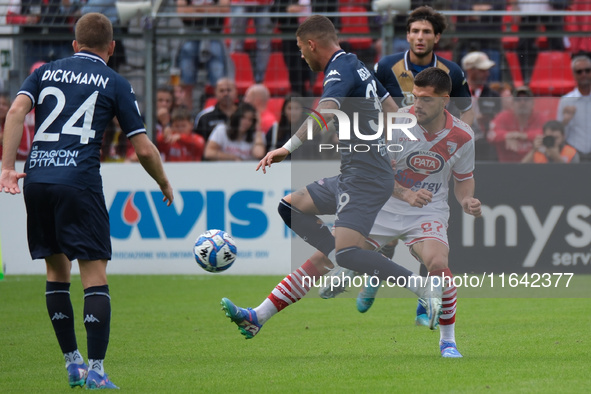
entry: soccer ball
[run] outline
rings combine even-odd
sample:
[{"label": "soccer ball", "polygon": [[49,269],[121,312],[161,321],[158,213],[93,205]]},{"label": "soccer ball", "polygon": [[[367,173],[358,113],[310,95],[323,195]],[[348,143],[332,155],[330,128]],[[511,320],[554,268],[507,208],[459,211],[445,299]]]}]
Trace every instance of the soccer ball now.
[{"label": "soccer ball", "polygon": [[205,270],[209,272],[220,272],[230,268],[236,259],[237,249],[235,242],[231,236],[224,231],[220,230],[208,230],[197,238],[194,245],[194,255],[197,263]]}]

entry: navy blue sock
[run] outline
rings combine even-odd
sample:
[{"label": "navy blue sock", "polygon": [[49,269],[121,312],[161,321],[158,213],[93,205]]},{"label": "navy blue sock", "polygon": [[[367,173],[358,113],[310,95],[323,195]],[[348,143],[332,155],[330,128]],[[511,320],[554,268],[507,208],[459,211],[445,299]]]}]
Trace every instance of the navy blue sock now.
[{"label": "navy blue sock", "polygon": [[392,259],[394,255],[396,246],[396,244],[392,245],[388,244],[386,245],[380,249],[380,253],[384,255],[386,257],[390,259]]},{"label": "navy blue sock", "polygon": [[335,249],[335,240],[330,230],[323,222],[323,221],[314,215],[306,214],[291,206],[291,204],[282,199],[278,208],[279,213],[288,227],[289,227],[299,236],[305,241],[315,248],[320,251],[326,256]]},{"label": "navy blue sock", "polygon": [[74,326],[74,315],[69,291],[70,283],[54,282],[46,281],[46,306],[59,344],[63,354],[72,352],[78,349],[77,344]]},{"label": "navy blue sock", "polygon": [[109,290],[108,285],[90,287],[84,290],[84,323],[87,333],[87,337],[88,359],[101,360],[105,358],[109,340],[110,329],[111,309]]},{"label": "navy blue sock", "polygon": [[405,277],[407,280],[413,273],[409,270],[395,263],[391,260],[377,252],[373,251],[364,250],[358,247],[350,247],[338,251],[336,254],[337,263],[341,266],[355,271],[365,273],[369,275],[376,276],[383,281],[390,279],[391,284],[394,279],[392,278]]}]

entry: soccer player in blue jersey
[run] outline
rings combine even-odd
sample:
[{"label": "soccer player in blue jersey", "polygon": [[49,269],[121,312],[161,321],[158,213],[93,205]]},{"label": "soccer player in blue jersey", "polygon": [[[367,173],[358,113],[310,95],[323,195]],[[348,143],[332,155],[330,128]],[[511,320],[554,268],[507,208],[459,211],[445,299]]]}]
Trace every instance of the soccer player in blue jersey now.
[{"label": "soccer player in blue jersey", "polygon": [[[420,6],[411,12],[407,20],[407,40],[410,46],[408,51],[383,57],[374,67],[376,77],[388,91],[400,107],[413,106],[415,98],[413,94],[414,78],[420,72],[430,67],[434,67],[444,70],[450,76],[452,83],[450,96],[451,108],[447,107],[452,113],[457,109],[462,114],[458,117],[469,125],[473,124],[474,116],[470,90],[462,69],[455,63],[437,56],[434,49],[447,25],[445,16],[428,6]],[[332,298],[344,291],[344,287],[329,287],[325,286],[318,291],[322,298]],[[429,325],[427,314],[419,302],[416,320],[417,325]],[[393,257],[397,240],[383,248],[381,252],[389,257]],[[330,274],[337,276],[353,276],[354,272],[338,267]],[[421,275],[426,275],[425,265],[421,265]],[[369,291],[364,298],[370,299],[372,295]]]},{"label": "soccer player in blue jersey", "polygon": [[452,81],[452,89],[451,94],[452,102],[461,113],[460,119],[471,125],[474,115],[472,108],[471,94],[465,77],[461,68],[455,63],[437,56],[434,49],[447,25],[445,16],[428,6],[421,6],[412,11],[407,20],[407,40],[410,46],[408,51],[383,57],[374,67],[375,75],[400,107],[411,106],[414,102],[414,97],[412,93],[414,77],[421,71],[430,67],[436,67],[442,69],[448,73]]},{"label": "soccer player in blue jersey", "polygon": [[[333,191],[323,187],[323,179],[285,197],[279,204],[279,212],[285,223],[301,237],[331,260],[346,268],[376,276],[385,280],[404,278],[408,289],[428,300],[427,308],[434,323],[438,319],[441,307],[441,287],[429,280],[427,285],[413,273],[374,251],[363,250],[366,238],[380,209],[393,192],[394,176],[386,150],[384,137],[376,132],[378,119],[382,115],[382,102],[387,112],[395,111],[397,107],[381,85],[355,55],[346,53],[340,48],[335,28],[328,18],[314,14],[300,25],[296,33],[297,43],[303,57],[314,72],[324,71],[324,90],[316,111],[330,110],[334,113],[322,112],[328,123],[338,109],[353,119],[357,115],[358,133],[351,133],[349,139],[340,138],[341,172],[336,178],[337,189]],[[256,309],[239,308],[226,298],[222,299],[222,306],[227,316],[236,324],[247,339],[255,336],[265,321],[284,307],[286,302],[281,295],[289,293],[288,300],[300,299],[310,287],[304,281],[304,276],[317,277],[327,272],[321,272],[308,260],[304,265],[284,279],[275,290],[278,296],[273,299],[274,292]],[[284,146],[268,153],[259,163],[256,169],[266,173],[266,167],[283,160],[302,144],[307,134],[307,121]],[[315,215],[336,214],[334,236],[324,223]],[[377,144],[381,149],[373,148],[367,151],[354,149],[357,144]],[[343,120],[339,116],[337,129],[344,127]],[[320,127],[316,126],[314,131],[320,132]]]},{"label": "soccer player in blue jersey", "polygon": [[[0,190],[12,194],[20,193],[18,180],[24,178],[23,190],[27,214],[27,232],[30,252],[33,259],[45,259],[47,271],[46,294],[47,310],[64,357],[71,387],[87,385],[89,389],[118,388],[108,378],[103,365],[109,340],[111,312],[110,298],[106,272],[107,261],[111,259],[111,245],[108,213],[104,199],[100,171],[100,148],[106,126],[116,115],[123,131],[130,140],[143,167],[159,186],[168,205],[173,202],[173,192],[162,165],[159,152],[147,136],[132,87],[127,81],[106,65],[114,50],[113,31],[111,23],[103,14],[90,13],[81,17],[77,23],[73,45],[75,55],[43,65],[25,80],[7,115],[4,138]],[[71,262],[74,258],[78,260],[84,293],[84,323],[87,333],[88,366],[78,349],[74,327],[74,317],[70,298]],[[34,142],[23,173],[15,172],[15,156],[22,134],[25,115],[34,107],[36,120]]]}]

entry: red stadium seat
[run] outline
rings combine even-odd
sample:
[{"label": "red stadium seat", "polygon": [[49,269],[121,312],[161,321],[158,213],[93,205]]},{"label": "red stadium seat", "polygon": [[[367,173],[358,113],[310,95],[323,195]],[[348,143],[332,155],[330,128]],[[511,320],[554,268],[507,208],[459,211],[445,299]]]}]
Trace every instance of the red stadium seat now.
[{"label": "red stadium seat", "polygon": [[354,6],[339,6],[339,12],[347,13],[359,13],[359,15],[349,16],[341,16],[341,25],[340,34],[347,35],[356,35],[359,37],[343,37],[343,40],[349,43],[352,49],[357,50],[369,49],[373,45],[373,40],[368,37],[370,33],[368,18],[365,14],[367,11],[364,7]]},{"label": "red stadium seat", "polygon": [[[244,50],[248,51],[252,50],[256,48],[256,28],[253,19],[249,19],[245,33],[247,37],[245,38],[244,43]],[[227,16],[224,20],[223,34],[231,34],[231,18]],[[282,44],[281,38],[273,38],[271,42],[272,42],[272,49],[280,49]],[[230,47],[231,38],[225,39],[226,47]],[[276,25],[274,27],[273,34],[281,33]]]},{"label": "red stadium seat", "polygon": [[505,57],[507,61],[510,73],[512,77],[514,87],[519,87],[524,85],[524,83],[520,64],[519,59],[515,51],[505,51]]},{"label": "red stadium seat", "polygon": [[276,119],[279,121],[281,117],[281,110],[284,102],[284,98],[280,97],[272,97],[274,98],[270,98],[267,104],[267,109],[271,112],[272,112]]},{"label": "red stadium seat", "polygon": [[315,96],[321,96],[323,91],[324,72],[319,72],[317,73],[316,74],[316,79],[314,85],[312,89]]},{"label": "red stadium seat", "polygon": [[252,67],[248,53],[240,53],[236,52],[230,54],[232,60],[234,64],[235,74],[235,80],[238,94],[242,96],[249,87],[255,84]]},{"label": "red stadium seat", "polygon": [[205,102],[203,107],[204,109],[215,105],[217,103],[217,99],[214,97],[209,97],[211,98],[207,98]]},{"label": "red stadium seat", "polygon": [[[502,29],[504,33],[517,33],[519,30],[519,25],[515,21],[515,16],[511,15],[504,15],[502,18]],[[518,35],[512,36],[507,35],[502,37],[501,41],[504,49],[516,49],[518,44],[519,39]],[[512,6],[508,6],[507,9],[508,11],[512,10]]]},{"label": "red stadium seat", "polygon": [[576,84],[571,69],[571,57],[568,52],[558,51],[545,51],[539,53],[536,59],[529,86],[535,95],[544,96],[560,96],[565,94],[574,89]]},{"label": "red stadium seat", "polygon": [[263,82],[273,96],[282,96],[288,93],[291,89],[289,78],[289,74],[283,57],[283,53],[279,52],[272,52],[270,55]]},{"label": "red stadium seat", "polygon": [[450,61],[453,61],[453,52],[451,51],[436,51],[436,54],[437,56]]}]

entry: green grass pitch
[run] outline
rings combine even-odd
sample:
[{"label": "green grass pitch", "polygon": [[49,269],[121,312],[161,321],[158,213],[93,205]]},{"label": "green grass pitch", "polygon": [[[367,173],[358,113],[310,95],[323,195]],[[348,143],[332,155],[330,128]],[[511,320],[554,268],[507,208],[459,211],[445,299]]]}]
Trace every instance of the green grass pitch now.
[{"label": "green grass pitch", "polygon": [[[112,299],[111,338],[105,366],[113,382],[129,393],[186,393],[205,392],[366,393],[374,392],[531,393],[587,393],[591,386],[590,298],[463,298],[460,289],[456,329],[458,347],[464,359],[441,359],[438,349],[439,333],[413,326],[415,299],[408,297],[378,299],[367,315],[356,312],[354,299],[345,297],[333,300],[321,300],[314,288],[308,297],[272,318],[254,339],[246,340],[220,309],[219,300],[225,296],[241,306],[257,306],[283,277],[210,275],[180,276],[138,276],[112,275],[109,280]],[[0,393],[74,393],[68,386],[62,357],[45,308],[44,276],[7,276],[0,284]],[[78,276],[74,277],[71,290],[80,350],[86,356],[85,332],[82,321],[82,291]],[[577,278],[591,289],[591,276]]]}]

